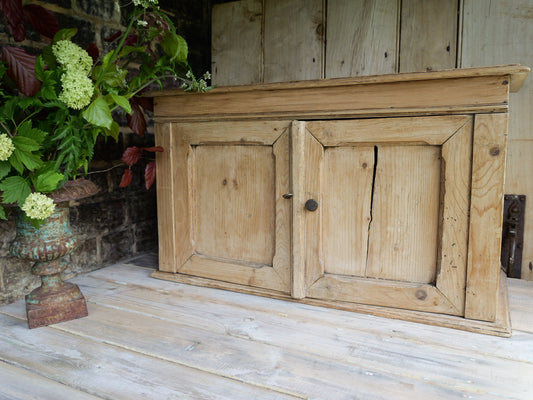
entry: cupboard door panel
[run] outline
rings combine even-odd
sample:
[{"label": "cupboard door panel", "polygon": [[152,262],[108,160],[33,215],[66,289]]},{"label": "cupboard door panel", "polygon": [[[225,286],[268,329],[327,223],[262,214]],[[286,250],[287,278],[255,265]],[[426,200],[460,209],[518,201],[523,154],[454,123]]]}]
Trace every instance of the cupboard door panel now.
[{"label": "cupboard door panel", "polygon": [[274,122],[264,122],[253,127],[249,122],[236,123],[205,124],[179,124],[179,140],[186,143],[188,148],[188,202],[192,253],[177,268],[178,273],[286,292],[290,291],[290,202],[281,196],[289,191],[289,156],[288,123]]},{"label": "cupboard door panel", "polygon": [[274,196],[275,188],[275,160],[270,146],[223,146],[200,146],[196,147],[195,162],[197,238],[196,252],[208,256],[261,264],[270,264],[274,254],[275,202]]},{"label": "cupboard door panel", "polygon": [[366,275],[368,277],[412,282],[429,283],[434,281],[436,273],[437,243],[440,184],[440,146],[378,146],[377,158],[371,217]]},{"label": "cupboard door panel", "polygon": [[362,146],[360,147],[337,147],[327,148],[325,152],[325,175],[326,189],[324,193],[323,215],[324,219],[324,251],[325,273],[331,273],[364,277],[366,269],[366,256],[368,249],[368,240],[369,226],[371,219],[371,210],[374,158],[374,146]]},{"label": "cupboard door panel", "polygon": [[[327,300],[359,303],[459,315],[464,315],[466,268],[466,255],[468,251],[468,215],[471,186],[470,182],[473,126],[471,116],[433,117],[331,121],[315,121],[307,123],[307,129],[300,129],[294,134],[307,135],[323,147],[324,161],[307,162],[301,180],[304,186],[310,184],[307,179],[308,169],[324,169],[323,174],[318,177],[322,200],[320,208],[315,212],[302,211],[303,239],[302,264],[308,266],[323,258],[323,265],[313,268],[314,278],[305,282],[305,293],[307,297]],[[309,138],[293,141],[305,144],[305,155],[309,150]],[[322,221],[319,225],[311,222],[318,212],[322,213]],[[319,245],[307,246],[316,239],[312,235],[320,239]],[[402,140],[410,134],[410,141]],[[306,201],[303,195],[299,202]]]}]

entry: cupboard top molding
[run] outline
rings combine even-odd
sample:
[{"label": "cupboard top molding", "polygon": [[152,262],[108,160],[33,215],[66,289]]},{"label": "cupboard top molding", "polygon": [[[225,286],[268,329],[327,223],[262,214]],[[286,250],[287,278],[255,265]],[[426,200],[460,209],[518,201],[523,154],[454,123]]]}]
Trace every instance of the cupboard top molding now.
[{"label": "cupboard top molding", "polygon": [[182,121],[239,120],[264,118],[301,119],[322,119],[400,115],[414,115],[507,112],[509,93],[518,91],[531,69],[521,65],[500,66],[447,70],[441,71],[327,79],[254,85],[222,86],[205,93],[185,93],[179,89],[153,92],[155,107],[154,117],[157,122]]}]

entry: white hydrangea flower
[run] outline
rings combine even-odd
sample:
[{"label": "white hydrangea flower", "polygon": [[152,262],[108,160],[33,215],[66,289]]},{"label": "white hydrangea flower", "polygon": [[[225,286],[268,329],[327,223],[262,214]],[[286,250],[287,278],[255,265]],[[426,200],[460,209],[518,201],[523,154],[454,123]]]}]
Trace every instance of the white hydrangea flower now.
[{"label": "white hydrangea flower", "polygon": [[0,161],[7,161],[15,149],[15,148],[11,139],[7,134],[0,134]]},{"label": "white hydrangea flower", "polygon": [[53,213],[55,209],[55,205],[52,199],[41,193],[31,193],[26,199],[22,207],[21,208],[29,218],[34,219],[42,220],[47,218]]},{"label": "white hydrangea flower", "polygon": [[138,26],[141,27],[146,27],[148,24],[148,22],[143,20],[138,20],[137,23]]},{"label": "white hydrangea flower", "polygon": [[133,4],[136,6],[141,6],[144,8],[153,7],[158,5],[158,0],[133,0]]},{"label": "white hydrangea flower", "polygon": [[68,40],[61,40],[52,46],[53,53],[61,67],[68,71],[73,70],[82,70],[86,74],[88,74],[93,64],[93,60],[87,52],[79,46]]},{"label": "white hydrangea flower", "polygon": [[61,78],[62,88],[63,89],[58,98],[69,107],[75,109],[81,109],[90,103],[94,92],[94,86],[92,80],[85,75],[84,71],[78,70],[67,70]]}]

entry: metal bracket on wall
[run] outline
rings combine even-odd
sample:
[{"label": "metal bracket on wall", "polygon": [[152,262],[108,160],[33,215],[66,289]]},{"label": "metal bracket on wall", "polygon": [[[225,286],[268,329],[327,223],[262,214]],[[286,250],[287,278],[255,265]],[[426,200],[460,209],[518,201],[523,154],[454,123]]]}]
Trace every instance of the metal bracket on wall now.
[{"label": "metal bracket on wall", "polygon": [[525,213],[526,195],[505,195],[504,200],[503,226],[502,239],[501,261],[502,267],[508,276],[514,278],[521,278],[522,253],[523,249],[523,240]]}]

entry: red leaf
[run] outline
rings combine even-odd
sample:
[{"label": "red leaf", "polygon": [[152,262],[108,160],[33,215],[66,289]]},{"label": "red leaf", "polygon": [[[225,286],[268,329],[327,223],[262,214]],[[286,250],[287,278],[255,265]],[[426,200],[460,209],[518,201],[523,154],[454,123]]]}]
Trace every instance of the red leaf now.
[{"label": "red leaf", "polygon": [[148,163],[145,169],[145,186],[148,191],[155,181],[156,177],[156,162],[154,161],[150,161],[152,162]]},{"label": "red leaf", "polygon": [[98,61],[99,55],[100,53],[98,48],[94,43],[90,43],[87,48],[86,50],[93,60],[93,63],[95,63]]},{"label": "red leaf", "polygon": [[0,0],[0,7],[3,13],[6,17],[8,21],[10,31],[15,41],[19,42],[24,40],[26,36],[26,31],[24,22],[23,17],[23,9],[21,0]]},{"label": "red leaf", "polygon": [[103,40],[107,42],[112,42],[122,35],[122,33],[121,31],[117,31],[116,33],[109,37],[104,38]]},{"label": "red leaf", "polygon": [[129,147],[125,150],[121,159],[124,162],[129,165],[133,165],[139,161],[142,155],[142,149],[135,146],[130,146],[132,147]]},{"label": "red leaf", "polygon": [[163,147],[159,146],[155,146],[151,147],[145,147],[141,149],[150,152],[162,152],[164,151]]},{"label": "red leaf", "polygon": [[136,46],[137,43],[139,39],[138,35],[133,34],[129,34],[131,35],[128,35],[124,42],[124,45],[129,46]]},{"label": "red leaf", "polygon": [[41,89],[41,83],[37,78],[35,74],[35,64],[36,56],[30,54],[20,48],[9,46],[2,47],[2,59],[8,66],[7,72],[9,76],[17,85],[20,91],[27,96],[33,96]]},{"label": "red leaf", "polygon": [[119,187],[124,188],[130,185],[132,181],[133,175],[131,169],[126,169],[122,177]]},{"label": "red leaf", "polygon": [[59,30],[59,26],[56,18],[53,13],[43,7],[39,5],[33,4],[28,4],[23,7],[23,11],[24,15],[28,21],[32,26],[37,31],[44,36],[52,39]]},{"label": "red leaf", "polygon": [[132,113],[130,116],[128,113],[127,118],[128,126],[136,133],[140,136],[143,136],[146,130],[146,120],[143,113],[141,108],[137,102],[133,98],[129,100],[132,107]]},{"label": "red leaf", "polygon": [[153,98],[151,97],[134,97],[136,103],[141,107],[146,110],[154,112],[152,111],[154,110],[153,103]]}]

